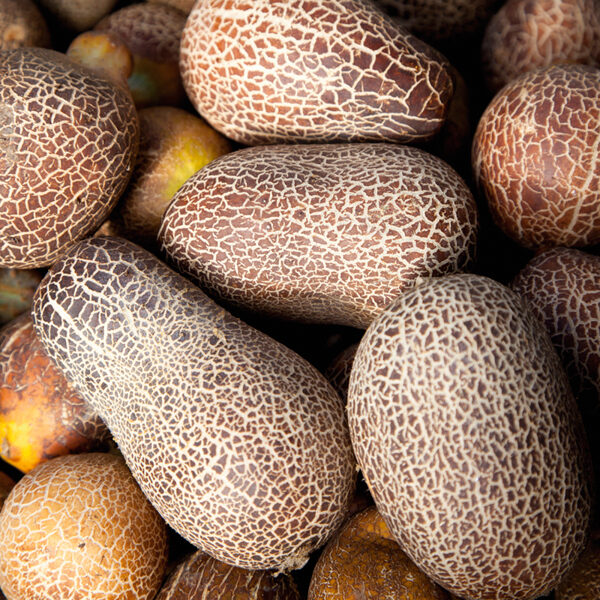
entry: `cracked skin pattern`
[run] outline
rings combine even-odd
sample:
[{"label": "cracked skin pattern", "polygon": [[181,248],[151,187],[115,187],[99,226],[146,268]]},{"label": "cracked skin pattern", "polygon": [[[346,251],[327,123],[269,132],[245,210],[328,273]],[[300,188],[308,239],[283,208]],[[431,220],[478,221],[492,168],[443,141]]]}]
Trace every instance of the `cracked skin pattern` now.
[{"label": "cracked skin pattern", "polygon": [[600,67],[600,3],[596,0],[508,0],[488,22],[481,45],[481,63],[487,86],[495,93],[504,85],[522,73],[554,64],[577,63]]},{"label": "cracked skin pattern", "polygon": [[391,534],[376,507],[370,507],[352,517],[336,534],[325,547],[316,564],[311,577],[307,600],[456,600],[419,570],[402,550]]},{"label": "cracked skin pattern", "polygon": [[530,260],[511,283],[511,288],[528,300],[531,310],[545,325],[570,378],[572,387],[576,395],[592,393],[596,406],[600,399],[600,257],[581,250],[570,248],[553,248],[539,254]]},{"label": "cracked skin pattern", "polygon": [[86,453],[55,458],[41,465],[19,480],[10,493],[0,514],[0,584],[7,600],[138,600],[152,600],[159,588],[163,577],[167,558],[167,535],[165,523],[144,496],[120,456],[103,453]]},{"label": "cracked skin pattern", "polygon": [[374,321],[361,340],[351,373],[347,410],[354,451],[377,506],[394,537],[416,565],[444,588],[466,600],[532,600],[550,591],[572,565],[585,545],[591,515],[590,468],[582,421],[565,374],[547,332],[516,292],[486,277],[470,274],[454,274],[433,279],[405,293]]},{"label": "cracked skin pattern", "polygon": [[472,163],[476,183],[486,196],[494,220],[504,232],[523,246],[534,248],[553,246],[585,246],[600,242],[600,69],[581,65],[556,65],[548,68],[524,74],[510,82],[495,96],[482,115],[474,135],[472,150]]},{"label": "cracked skin pattern", "polygon": [[138,145],[138,123],[134,105],[127,92],[53,50],[37,48],[28,48],[0,52],[0,266],[16,268],[37,268],[50,265],[62,251],[100,226],[114,206],[126,185],[133,167]]},{"label": "cracked skin pattern", "polygon": [[226,312],[190,282],[140,247],[119,238],[99,237],[82,241],[53,266],[36,291],[33,313],[36,330],[46,350],[107,424],[140,486],[164,518],[184,538],[217,559],[244,568],[285,570],[302,566],[310,552],[324,543],[343,521],[354,491],[355,466],[343,404],[324,376],[296,353]]},{"label": "cracked skin pattern", "polygon": [[195,108],[214,127],[235,141],[249,145],[281,142],[386,141],[404,142],[432,137],[442,126],[453,91],[453,85],[447,62],[440,54],[396,23],[373,3],[354,0],[274,0],[209,0],[196,3],[189,16],[181,40],[180,67],[184,86]]},{"label": "cracked skin pattern", "polygon": [[182,561],[165,582],[155,600],[302,600],[290,573],[276,576],[271,572],[245,569],[230,566],[209,556],[201,551],[197,551]]},{"label": "cracked skin pattern", "polygon": [[471,192],[459,175],[441,160],[421,150],[400,144],[355,144],[275,145],[243,149],[216,159],[186,181],[174,197],[163,218],[158,238],[170,261],[221,300],[257,312],[286,319],[366,327],[377,313],[417,279],[464,269],[474,256],[478,216]]}]

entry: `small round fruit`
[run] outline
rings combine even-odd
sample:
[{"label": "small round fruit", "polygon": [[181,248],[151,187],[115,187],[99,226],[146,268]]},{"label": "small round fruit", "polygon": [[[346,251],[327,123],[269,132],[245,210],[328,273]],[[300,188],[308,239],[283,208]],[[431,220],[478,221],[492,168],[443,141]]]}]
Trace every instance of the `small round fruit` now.
[{"label": "small round fruit", "polygon": [[600,69],[581,65],[557,65],[527,73],[513,80],[500,90],[482,114],[473,138],[472,161],[476,183],[484,194],[495,222],[510,237],[523,246],[531,248],[554,246],[585,246],[600,242],[600,157],[598,153],[598,141],[600,137]]},{"label": "small round fruit", "polygon": [[71,600],[76,597],[91,600],[152,600],[160,587],[167,559],[166,526],[137,486],[122,458],[114,454],[87,453],[56,458],[42,464],[21,479],[11,491],[0,514],[0,585],[9,600]]},{"label": "small round fruit", "polygon": [[583,423],[565,373],[547,332],[517,293],[489,278],[471,274],[455,274],[434,278],[404,293],[375,319],[359,343],[350,378],[347,411],[355,456],[378,508],[395,539],[419,568],[440,585],[465,600],[532,600],[550,591],[577,559],[585,544],[591,518],[592,496],[591,464]]},{"label": "small round fruit", "polygon": [[121,40],[129,49],[133,58],[133,70],[128,79],[128,85],[137,108],[158,105],[181,105],[185,99],[185,94],[181,80],[178,63],[180,40],[186,19],[185,13],[168,5],[143,2],[126,6],[106,16],[93,28],[99,32],[109,32]]},{"label": "small round fruit", "polygon": [[96,230],[114,207],[130,178],[138,147],[138,121],[135,107],[128,93],[120,87],[56,51],[39,48],[21,48],[0,52],[0,199],[0,266],[16,268],[36,268],[50,265],[69,246]]},{"label": "small round fruit", "polygon": [[0,50],[31,46],[50,47],[51,43],[49,30],[45,20],[35,3],[31,0],[0,0]]},{"label": "small round fruit", "polygon": [[41,462],[60,455],[108,449],[110,434],[102,420],[70,384],[47,355],[35,333],[31,316],[27,312],[0,329],[0,458],[23,472],[28,472]]},{"label": "small round fruit", "polygon": [[353,598],[364,600],[449,600],[451,595],[425,576],[402,550],[386,525],[376,507],[370,507],[353,516],[328,543],[319,557],[312,574],[307,600],[347,600]]},{"label": "small round fruit", "polygon": [[140,146],[137,160],[129,186],[110,216],[111,232],[131,240],[149,249],[158,249],[157,236],[163,214],[175,193],[187,179],[212,160],[232,150],[232,143],[198,117],[180,108],[165,106],[154,106],[139,110],[140,128]]},{"label": "small round fruit", "polygon": [[507,0],[487,24],[481,47],[482,68],[488,88],[494,93],[511,80],[523,73],[555,64],[576,63],[600,66],[600,5],[597,0]]},{"label": "small round fruit", "polygon": [[182,561],[165,582],[155,600],[204,600],[209,598],[213,600],[301,600],[291,574],[276,575],[269,571],[250,570],[231,566],[211,557],[202,551],[197,551]]}]

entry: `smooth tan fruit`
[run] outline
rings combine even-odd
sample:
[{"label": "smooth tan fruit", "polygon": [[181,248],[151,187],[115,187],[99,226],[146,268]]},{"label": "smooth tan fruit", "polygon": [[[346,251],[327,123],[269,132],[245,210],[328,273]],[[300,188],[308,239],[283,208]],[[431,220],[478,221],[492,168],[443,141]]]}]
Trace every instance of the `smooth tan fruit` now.
[{"label": "smooth tan fruit", "polygon": [[48,353],[105,421],[141,488],[169,524],[183,537],[215,558],[242,568],[286,570],[302,566],[312,551],[325,543],[345,517],[355,485],[355,466],[342,401],[324,377],[312,365],[286,347],[238,319],[210,300],[201,290],[139,246],[120,238],[99,237],[82,241],[52,267],[36,292],[33,311],[36,330]]},{"label": "smooth tan fruit", "polygon": [[442,126],[453,91],[453,84],[447,61],[439,53],[397,24],[373,3],[356,0],[290,1],[284,0],[208,0],[194,4],[181,37],[180,70],[186,91],[195,108],[215,128],[234,140],[247,145],[270,143],[354,141],[383,141],[404,142],[432,137]]},{"label": "smooth tan fruit", "polygon": [[488,88],[494,93],[511,80],[523,73],[555,64],[577,63],[600,67],[600,4],[595,0],[509,0],[503,3],[487,25],[481,47],[481,58],[482,68]]},{"label": "smooth tan fruit", "polygon": [[118,86],[78,65],[61,53],[41,48],[24,48],[0,52],[0,199],[0,266],[15,268],[37,268],[50,265],[69,246],[97,229],[115,205],[131,174],[138,147],[138,122],[134,104],[128,94]]},{"label": "smooth tan fruit", "polygon": [[451,596],[422,573],[401,549],[383,520],[376,507],[370,507],[355,515],[344,525],[328,543],[319,557],[312,574],[307,600],[347,600],[351,599],[372,600],[450,600]]},{"label": "smooth tan fruit", "polygon": [[600,162],[597,149],[600,132],[600,69],[581,65],[556,65],[548,68],[526,73],[513,80],[500,90],[482,114],[473,138],[472,161],[476,183],[486,198],[496,224],[510,237],[525,247],[540,248],[555,246],[585,246],[600,242]]},{"label": "smooth tan fruit", "polygon": [[70,600],[77,598],[92,600],[152,600],[160,586],[167,558],[166,525],[141,492],[120,456],[100,453],[86,453],[56,458],[42,464],[19,480],[11,491],[0,514],[0,584],[8,600]]},{"label": "smooth tan fruit", "polygon": [[272,572],[242,569],[228,565],[213,558],[201,551],[197,551],[185,559],[171,574],[161,589],[155,600],[261,600],[300,600],[300,596],[291,575],[285,574],[275,576]]},{"label": "smooth tan fruit", "polygon": [[215,160],[186,181],[174,197],[163,218],[158,238],[167,257],[179,270],[195,279],[205,290],[229,304],[266,315],[291,320],[365,327],[384,307],[419,278],[466,269],[474,256],[478,217],[472,194],[460,176],[443,161],[417,148],[402,145],[364,144],[275,145],[242,149]]},{"label": "smooth tan fruit", "polygon": [[592,506],[590,458],[582,422],[565,373],[547,332],[518,294],[490,278],[471,274],[455,274],[432,279],[406,292],[374,321],[362,338],[354,360],[349,389],[347,410],[354,451],[377,507],[396,540],[417,566],[440,585],[466,600],[532,600],[551,591],[577,559],[586,542]]},{"label": "smooth tan fruit", "polygon": [[49,30],[45,20],[35,3],[31,0],[0,0],[0,50],[31,46],[50,47],[51,43]]},{"label": "smooth tan fruit", "polygon": [[101,419],[73,388],[46,354],[34,331],[31,315],[27,312],[0,329],[0,458],[23,472],[28,472],[40,463],[57,456],[99,450],[107,450],[110,434]]},{"label": "smooth tan fruit", "polygon": [[187,179],[214,159],[233,150],[231,142],[212,128],[201,118],[183,109],[166,106],[154,106],[139,110],[140,128],[140,145],[137,161],[128,187],[110,216],[110,229],[112,233],[127,238],[155,252],[158,248],[158,232],[163,214],[174,195]]},{"label": "smooth tan fruit", "polygon": [[95,30],[101,32],[109,32],[121,40],[129,49],[133,58],[133,68],[128,80],[129,87],[137,108],[158,105],[181,105],[185,99],[185,95],[180,76],[178,63],[180,40],[186,19],[185,13],[168,5],[143,2],[129,5],[109,14],[96,24]]}]

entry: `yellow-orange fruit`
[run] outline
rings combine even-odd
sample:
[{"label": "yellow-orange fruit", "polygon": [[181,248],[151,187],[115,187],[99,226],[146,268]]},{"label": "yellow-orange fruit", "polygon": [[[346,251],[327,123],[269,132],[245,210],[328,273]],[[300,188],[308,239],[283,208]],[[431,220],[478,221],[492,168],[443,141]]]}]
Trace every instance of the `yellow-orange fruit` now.
[{"label": "yellow-orange fruit", "polygon": [[27,46],[50,47],[51,43],[49,30],[45,20],[35,3],[31,0],[0,0],[0,50]]},{"label": "yellow-orange fruit", "polygon": [[137,162],[128,188],[110,217],[111,232],[131,240],[149,249],[158,247],[157,236],[163,214],[175,193],[190,176],[216,158],[232,150],[231,142],[211,127],[201,118],[183,109],[167,106],[154,106],[139,110],[140,130],[140,144]]},{"label": "yellow-orange fruit", "polygon": [[433,582],[417,567],[402,550],[391,534],[377,509],[373,506],[353,516],[329,542],[317,561],[311,578],[308,596],[308,600],[346,600],[358,598],[362,600],[449,600],[450,596],[445,590]]},{"label": "yellow-orange fruit", "polygon": [[215,600],[300,600],[300,596],[291,575],[287,574],[276,575],[269,571],[244,569],[228,565],[211,557],[202,551],[197,551],[189,556],[172,572],[160,591],[155,600],[203,600],[208,598]]},{"label": "yellow-orange fruit", "polygon": [[19,480],[10,493],[0,514],[0,585],[9,600],[139,600],[152,600],[160,587],[167,558],[167,536],[165,523],[152,507],[135,482],[122,457],[103,453],[86,453],[55,458],[41,465]]},{"label": "yellow-orange fruit", "polygon": [[27,313],[18,317],[0,330],[0,457],[23,472],[27,472],[42,462],[54,457],[70,453],[77,453],[106,448],[110,437],[108,430],[102,421],[70,384],[46,354],[34,331],[31,316]]}]

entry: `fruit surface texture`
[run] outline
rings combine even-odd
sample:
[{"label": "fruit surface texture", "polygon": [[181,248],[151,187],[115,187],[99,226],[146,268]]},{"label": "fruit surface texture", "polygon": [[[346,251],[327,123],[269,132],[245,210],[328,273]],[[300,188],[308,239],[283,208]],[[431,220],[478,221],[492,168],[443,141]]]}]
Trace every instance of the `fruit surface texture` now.
[{"label": "fruit surface texture", "polygon": [[151,600],[159,589],[167,559],[167,536],[164,522],[146,499],[120,456],[104,453],[86,453],[55,458],[37,467],[17,482],[5,502],[0,517],[0,584],[7,600],[75,600]]},{"label": "fruit surface texture", "polygon": [[291,350],[233,316],[209,299],[203,292],[142,248],[118,238],[99,237],[81,242],[51,268],[34,298],[34,319],[38,334],[48,353],[106,422],[142,489],[167,522],[186,539],[219,560],[241,567],[285,570],[302,566],[312,550],[323,544],[343,520],[354,490],[355,465],[342,401],[324,377],[312,365]]},{"label": "fruit surface texture", "polygon": [[576,560],[586,541],[591,511],[590,457],[581,418],[558,357],[546,331],[515,292],[489,278],[471,274],[456,274],[432,279],[405,293],[373,322],[361,340],[353,365],[348,396],[348,417],[355,454],[377,506],[394,537],[419,568],[450,592],[469,600],[532,600],[550,591]]},{"label": "fruit surface texture", "polygon": [[454,89],[447,62],[439,53],[395,23],[373,4],[354,0],[294,1],[274,0],[210,0],[196,3],[189,16],[181,38],[180,65],[184,86],[193,105],[215,128],[234,140],[249,145],[278,142],[353,141],[406,141],[430,137],[441,127]]},{"label": "fruit surface texture", "polygon": [[534,248],[553,246],[585,246],[600,242],[600,161],[597,154],[600,135],[600,69],[581,65],[555,65],[545,69],[529,72],[514,79],[501,89],[484,111],[474,135],[472,152],[473,168],[476,182],[487,199],[493,217],[503,231],[523,246]]},{"label": "fruit surface texture", "polygon": [[462,178],[441,159],[416,148],[398,144],[357,144],[274,145],[242,149],[217,159],[188,179],[174,197],[163,218],[158,237],[169,260],[208,291],[228,303],[266,315],[305,322],[328,323],[364,327],[401,292],[414,284],[418,277],[429,277],[466,268],[474,258],[478,220],[474,198]]},{"label": "fruit surface texture", "polygon": [[114,207],[130,176],[138,145],[138,123],[134,105],[127,92],[55,51],[41,48],[23,48],[0,53],[0,266],[19,268],[36,268],[50,265],[65,248],[95,230]]}]

